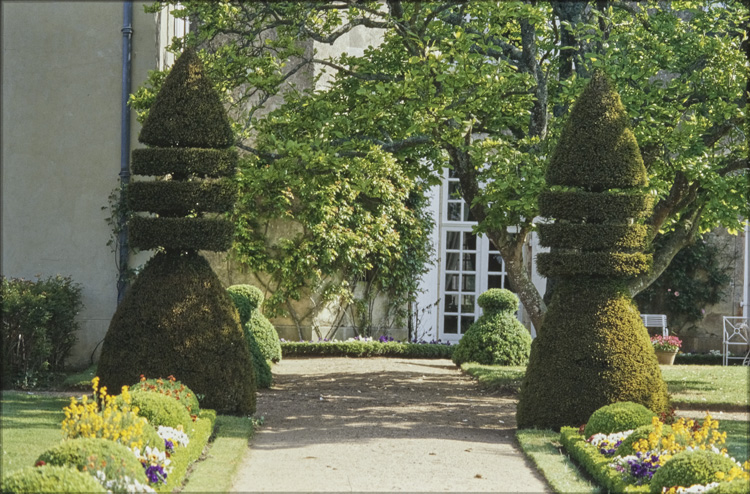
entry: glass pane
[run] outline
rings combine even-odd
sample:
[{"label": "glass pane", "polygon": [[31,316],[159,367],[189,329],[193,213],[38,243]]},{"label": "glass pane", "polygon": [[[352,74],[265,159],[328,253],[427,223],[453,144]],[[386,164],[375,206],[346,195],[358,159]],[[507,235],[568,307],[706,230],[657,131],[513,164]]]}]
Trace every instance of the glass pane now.
[{"label": "glass pane", "polygon": [[445,312],[458,312],[458,294],[446,294],[445,303]]},{"label": "glass pane", "polygon": [[458,334],[458,316],[444,316],[444,333],[449,334]]},{"label": "glass pane", "polygon": [[461,332],[462,334],[466,332],[473,323],[474,321],[474,316],[461,316]]},{"label": "glass pane", "polygon": [[488,272],[503,272],[503,264],[502,266],[503,261],[501,256],[497,254],[488,254]]},{"label": "glass pane", "polygon": [[446,274],[446,284],[445,291],[459,291],[459,283],[458,274]]},{"label": "glass pane", "polygon": [[462,202],[448,202],[448,221],[461,221],[461,208]]},{"label": "glass pane", "polygon": [[459,250],[460,246],[460,240],[461,232],[452,231],[448,231],[446,237],[446,249],[451,250]]},{"label": "glass pane", "polygon": [[[462,290],[464,291],[471,292],[475,291],[475,276],[473,275],[464,275],[462,276],[463,284]],[[458,275],[454,275],[452,276],[456,276]]]},{"label": "glass pane", "polygon": [[502,278],[504,277],[497,275],[493,276],[488,276],[488,288],[502,288]]},{"label": "glass pane", "polygon": [[476,271],[476,254],[469,254],[465,253],[463,256],[463,271]]},{"label": "glass pane", "polygon": [[448,183],[448,188],[449,198],[452,199],[460,199],[461,197],[461,193],[460,182],[456,181],[452,181]]},{"label": "glass pane", "polygon": [[460,268],[460,264],[459,259],[460,253],[446,253],[446,271],[458,271]]},{"label": "glass pane", "polygon": [[468,251],[476,251],[476,235],[468,232],[463,233],[463,250]]},{"label": "glass pane", "polygon": [[462,295],[461,313],[466,314],[473,314],[474,312],[475,304],[474,306],[475,300],[475,295]]}]

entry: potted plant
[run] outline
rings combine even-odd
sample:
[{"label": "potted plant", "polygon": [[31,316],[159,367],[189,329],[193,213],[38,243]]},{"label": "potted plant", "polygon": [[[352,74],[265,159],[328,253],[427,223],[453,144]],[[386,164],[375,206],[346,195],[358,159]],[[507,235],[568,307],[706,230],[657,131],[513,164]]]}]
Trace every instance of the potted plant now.
[{"label": "potted plant", "polygon": [[659,335],[651,337],[651,342],[654,348],[659,364],[666,365],[673,365],[675,357],[679,350],[683,342],[676,336],[668,336],[666,337]]}]

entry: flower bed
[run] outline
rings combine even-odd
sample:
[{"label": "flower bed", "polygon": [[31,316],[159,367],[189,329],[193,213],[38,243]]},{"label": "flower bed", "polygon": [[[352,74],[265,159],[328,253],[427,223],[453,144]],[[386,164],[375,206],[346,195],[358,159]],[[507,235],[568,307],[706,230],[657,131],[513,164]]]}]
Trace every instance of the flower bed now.
[{"label": "flower bed", "polygon": [[302,342],[289,342],[281,339],[282,354],[284,358],[291,357],[388,357],[434,359],[450,359],[456,346],[437,341],[429,342],[400,342],[394,341],[388,337],[382,337],[377,340],[370,338],[355,337],[345,341],[325,340]]},{"label": "flower bed", "polygon": [[[93,399],[85,395],[78,399],[71,397],[70,405],[64,408],[65,416],[62,425],[64,439],[61,444],[43,453],[34,466],[18,471],[3,479],[3,493],[7,488],[15,492],[35,492],[39,487],[39,479],[44,478],[50,468],[76,470],[89,475],[108,492],[171,492],[182,485],[190,464],[199,458],[212,433],[217,414],[212,410],[192,410],[195,414],[185,427],[181,424],[175,427],[161,426],[155,429],[143,415],[158,416],[160,410],[141,410],[132,404],[128,387],[124,386],[120,396],[108,395],[106,388],[99,388],[96,376],[92,381]],[[76,481],[60,488],[60,492],[87,492],[91,490],[87,484]],[[186,405],[174,397],[175,403]],[[125,468],[128,463],[136,467]]]},{"label": "flower bed", "polygon": [[662,414],[662,418],[654,417],[651,426],[640,427],[635,430],[616,431],[610,434],[595,434],[588,438],[583,435],[583,428],[562,427],[560,441],[570,455],[575,460],[601,485],[611,492],[669,494],[712,492],[745,492],[750,481],[750,461],[741,464],[726,454],[726,450],[719,447],[725,442],[726,433],[719,432],[719,425],[708,413],[702,424],[682,418],[675,421],[673,415]]}]

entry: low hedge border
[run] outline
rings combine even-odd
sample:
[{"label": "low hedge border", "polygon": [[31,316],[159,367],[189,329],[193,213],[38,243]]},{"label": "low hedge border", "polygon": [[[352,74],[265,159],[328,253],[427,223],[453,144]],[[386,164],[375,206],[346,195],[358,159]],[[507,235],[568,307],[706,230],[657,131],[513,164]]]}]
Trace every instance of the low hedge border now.
[{"label": "low hedge border", "polygon": [[567,427],[561,427],[560,441],[572,459],[576,461],[578,465],[586,471],[601,485],[610,492],[631,493],[649,493],[649,485],[634,486],[623,481],[619,473],[607,467],[614,460],[603,455],[593,446],[585,441],[584,437],[579,432],[577,428]]},{"label": "low hedge border", "polygon": [[281,345],[283,358],[296,357],[389,357],[428,359],[450,359],[457,345],[409,343],[395,342],[375,342],[347,341],[345,342],[323,342],[319,343],[305,342],[282,342]]},{"label": "low hedge border", "polygon": [[172,470],[168,475],[166,484],[152,485],[157,492],[171,492],[181,486],[186,479],[189,467],[194,462],[199,459],[213,432],[216,421],[216,412],[213,410],[206,409],[200,411],[198,419],[185,431],[190,439],[189,444],[185,447],[179,447],[176,454],[170,457]]}]

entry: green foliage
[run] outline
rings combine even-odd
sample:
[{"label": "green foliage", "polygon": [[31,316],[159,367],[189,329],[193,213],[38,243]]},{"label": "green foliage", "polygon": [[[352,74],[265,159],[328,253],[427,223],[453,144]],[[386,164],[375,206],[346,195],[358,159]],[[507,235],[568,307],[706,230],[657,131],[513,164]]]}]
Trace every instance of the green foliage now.
[{"label": "green foliage", "polygon": [[227,288],[227,290],[233,301],[238,311],[240,318],[240,322],[243,326],[248,322],[253,311],[260,308],[263,302],[264,298],[263,292],[255,286],[242,284],[244,285],[233,285]]},{"label": "green foliage", "polygon": [[322,343],[300,342],[283,342],[281,346],[284,357],[311,357],[315,356],[346,357],[388,357],[411,358],[440,359],[450,359],[456,346],[436,344],[418,344],[394,342],[381,343],[377,342],[347,341],[345,342],[328,342]]},{"label": "green foliage", "polygon": [[190,466],[196,463],[203,453],[213,432],[217,418],[214,410],[205,409],[200,411],[198,419],[190,424],[185,430],[191,440],[186,447],[179,447],[176,454],[170,458],[172,470],[167,479],[167,483],[156,486],[157,492],[167,493],[171,493],[179,489],[185,482]]},{"label": "green foliage", "polygon": [[172,180],[166,181],[135,182],[130,185],[127,196],[132,210],[156,213],[163,216],[176,216],[189,214],[197,209],[204,212],[223,212],[231,210],[236,200],[237,189],[234,183],[226,179],[221,181],[207,182],[189,182]]},{"label": "green foliage", "polygon": [[252,413],[255,408],[255,381],[251,358],[232,302],[206,260],[197,254],[159,253],[148,261],[119,306],[113,318],[103,344],[98,370],[102,384],[113,390],[138,381],[141,374],[156,376],[176,375],[195,392],[206,396],[201,405],[226,413]]},{"label": "green foliage", "polygon": [[34,494],[45,492],[90,493],[102,493],[107,492],[95,478],[72,467],[50,466],[45,465],[40,467],[28,467],[3,477],[0,489],[3,493]]},{"label": "green foliage", "polygon": [[[538,199],[543,190],[548,159],[561,133],[566,112],[596,67],[608,72],[627,112],[611,116],[618,125],[630,121],[634,132],[609,141],[606,134],[585,122],[580,125],[596,158],[588,161],[607,163],[614,158],[602,149],[626,148],[632,153],[637,138],[650,179],[648,200],[656,202],[659,216],[643,212],[655,236],[677,231],[676,242],[654,254],[664,260],[697,232],[723,225],[735,231],[750,213],[746,194],[748,145],[743,92],[749,71],[742,44],[748,8],[739,1],[717,2],[701,1],[613,3],[602,9],[551,2],[471,2],[349,2],[327,10],[309,2],[254,2],[243,5],[183,0],[178,11],[202,27],[173,46],[211,46],[200,54],[232,112],[239,139],[248,153],[243,166],[242,207],[237,216],[238,254],[245,266],[267,273],[280,288],[268,307],[280,311],[288,299],[300,299],[309,290],[324,291],[329,274],[343,272],[347,284],[332,282],[329,294],[351,296],[352,283],[374,266],[389,267],[374,274],[378,280],[399,280],[399,288],[418,279],[427,224],[418,206],[406,211],[407,193],[420,198],[425,187],[436,184],[447,164],[461,179],[463,194],[479,221],[478,230],[500,239],[501,255],[520,266],[510,276],[527,310],[534,311],[536,289],[519,275],[524,269],[519,247],[534,228]],[[332,45],[351,24],[378,25],[383,42],[354,55],[331,50],[314,72],[304,52],[312,41]],[[142,114],[150,105],[165,75],[155,71],[132,100]],[[292,221],[296,232],[275,243],[263,233],[278,220]],[[604,200],[588,215],[601,218],[624,209]],[[581,176],[606,184],[609,179],[603,168]],[[325,72],[331,76],[325,80],[297,79],[300,74]],[[576,145],[561,150],[556,159],[565,161]],[[286,103],[266,111],[282,95]],[[542,311],[531,318],[541,328]],[[411,248],[391,248],[404,242]],[[402,173],[413,185],[397,178]],[[393,188],[374,187],[391,182]],[[577,198],[570,196],[573,211]],[[274,32],[272,41],[263,33]]]},{"label": "green foliage", "polygon": [[653,205],[654,197],[640,193],[614,192],[590,192],[582,190],[545,190],[539,196],[539,214],[546,217],[554,217],[560,220],[585,221],[596,223],[608,222],[625,217],[637,219],[641,219],[649,213]]},{"label": "green foliage", "polygon": [[156,218],[135,216],[129,222],[129,240],[132,247],[144,250],[149,250],[161,247],[173,251],[179,251],[180,249],[216,251],[224,251],[231,247],[233,226],[230,221],[220,218],[200,218],[190,217],[180,218],[160,217]]},{"label": "green foliage", "polygon": [[684,451],[677,454],[656,470],[650,482],[650,493],[655,494],[660,494],[664,488],[669,488],[675,486],[681,486],[685,487],[700,484],[704,485],[717,480],[715,473],[720,472],[728,473],[736,465],[731,459],[713,451],[698,450],[694,451]]},{"label": "green foliage", "polygon": [[507,313],[514,314],[519,308],[519,301],[517,296],[509,290],[503,289],[489,289],[480,295],[477,300],[479,307],[483,309],[483,313],[488,315],[500,313]]},{"label": "green foliage", "polygon": [[[622,457],[635,454],[634,445],[641,439],[648,440],[649,436],[654,430],[654,428],[652,424],[635,427],[633,431],[629,436],[625,438],[617,449],[615,454]],[[672,429],[671,425],[664,424],[666,425],[662,425],[662,437],[667,437],[672,434]],[[621,429],[624,430],[631,430],[629,429]]]},{"label": "green foliage", "polygon": [[243,326],[245,336],[252,358],[255,371],[257,386],[259,388],[270,388],[273,379],[269,362],[263,354],[252,330],[250,330],[247,324]]},{"label": "green foliage", "polygon": [[112,440],[100,438],[77,438],[65,441],[43,453],[37,458],[37,462],[63,467],[68,466],[74,467],[78,470],[93,476],[99,470],[103,471],[107,480],[114,480],[126,476],[143,484],[148,484],[144,469],[141,464],[128,447]]},{"label": "green foliage", "polygon": [[47,376],[49,372],[58,372],[64,370],[65,362],[76,340],[76,333],[79,329],[79,325],[75,318],[82,307],[81,296],[81,286],[68,277],[58,275],[46,279],[28,280],[2,277],[2,337],[3,359],[2,387],[19,386],[25,388],[30,388],[38,384],[38,379]]},{"label": "green foliage", "polygon": [[643,250],[646,246],[647,227],[643,225],[591,224],[550,223],[537,225],[540,237],[548,246],[553,245],[560,248],[590,250]]},{"label": "green foliage", "polygon": [[280,361],[282,356],[280,341],[277,331],[267,318],[256,309],[251,315],[250,319],[245,326],[245,331],[252,332],[261,352],[266,359],[276,363]]},{"label": "green foliage", "polygon": [[649,485],[639,486],[628,484],[624,481],[621,474],[609,466],[612,459],[601,454],[597,448],[585,441],[585,437],[579,433],[577,428],[569,427],[562,427],[560,433],[560,442],[570,456],[598,483],[610,492],[627,493],[649,493]]},{"label": "green foliage", "polygon": [[[556,226],[540,230],[542,244],[552,246],[551,252],[537,255],[539,274],[559,279],[542,326],[532,345],[529,366],[520,391],[517,419],[519,427],[559,428],[584,423],[594,411],[605,405],[618,402],[635,402],[656,412],[666,411],[668,404],[667,390],[647,333],[631,298],[625,280],[647,272],[652,256],[633,251],[634,246],[611,240],[616,227],[621,237],[639,237],[645,229],[634,224],[625,210],[600,227],[611,235],[604,244],[593,242],[589,220],[556,220]],[[613,188],[630,188],[629,193],[637,194],[646,183],[645,168],[619,97],[604,74],[596,72],[573,108],[547,172],[548,185],[577,186],[581,191],[598,192]],[[570,250],[566,240],[578,232],[582,241],[581,250]],[[592,145],[601,149],[595,154]],[[550,232],[553,238],[544,238]]]},{"label": "green foliage", "polygon": [[719,485],[710,490],[711,494],[746,494],[750,488],[748,481],[741,479],[736,479],[730,482],[723,482],[719,484]]},{"label": "green foliage", "polygon": [[597,433],[609,434],[622,431],[635,429],[638,427],[651,424],[653,418],[656,414],[639,403],[627,402],[618,402],[601,407],[593,413],[586,424],[584,434],[587,438]]},{"label": "green foliage", "polygon": [[577,187],[590,192],[597,192],[609,189],[629,188],[645,186],[647,182],[647,176],[637,141],[630,127],[630,120],[617,92],[613,90],[612,82],[601,72],[595,72],[592,78],[576,101],[571,111],[549,164],[546,177],[548,185],[556,185]]},{"label": "green foliage", "polygon": [[709,242],[707,236],[703,236],[693,244],[683,249],[675,256],[670,265],[655,282],[634,298],[642,313],[665,313],[668,317],[670,331],[683,329],[703,319],[705,312],[704,307],[719,303],[726,294],[726,289],[731,279],[729,275],[730,266],[722,258],[719,248],[713,243]]},{"label": "green foliage", "polygon": [[135,390],[130,393],[131,397],[131,406],[139,408],[138,415],[147,419],[150,425],[154,428],[161,426],[176,428],[180,425],[185,431],[192,420],[190,414],[185,407],[174,398],[163,394],[142,390]]},{"label": "green foliage", "polygon": [[191,415],[196,415],[200,410],[198,399],[193,391],[183,383],[171,376],[166,379],[161,378],[147,379],[143,375],[141,380],[130,387],[130,391],[147,391],[166,395],[175,399],[181,403]]},{"label": "green foliage", "polygon": [[175,147],[216,148],[228,148],[234,144],[234,136],[225,110],[210,80],[204,75],[202,66],[195,52],[187,49],[176,61],[165,80],[150,109],[149,116],[145,121],[139,136],[139,141],[149,145],[165,148]]},{"label": "green foliage", "polygon": [[148,176],[164,176],[170,174],[174,176],[181,177],[194,175],[200,177],[230,177],[235,175],[238,157],[236,149],[185,148],[144,148],[133,150],[131,154],[131,170],[133,174]]},{"label": "green foliage", "polygon": [[515,316],[514,312],[518,309],[518,299],[510,290],[500,289],[491,289],[478,296],[478,305],[483,308],[483,313],[470,327],[463,336],[453,354],[451,359],[458,365],[467,362],[474,362],[487,365],[523,365],[527,364],[531,343],[531,337],[528,331]]}]

